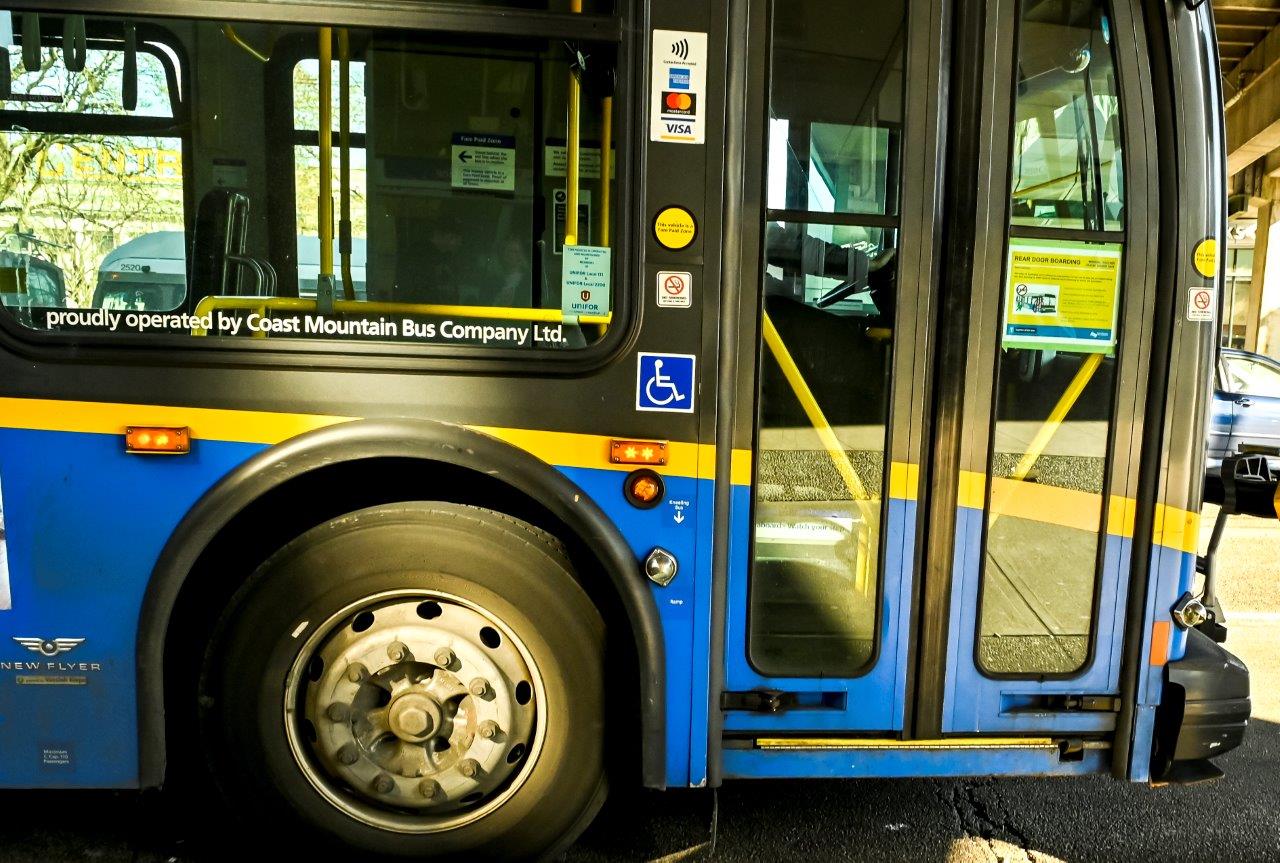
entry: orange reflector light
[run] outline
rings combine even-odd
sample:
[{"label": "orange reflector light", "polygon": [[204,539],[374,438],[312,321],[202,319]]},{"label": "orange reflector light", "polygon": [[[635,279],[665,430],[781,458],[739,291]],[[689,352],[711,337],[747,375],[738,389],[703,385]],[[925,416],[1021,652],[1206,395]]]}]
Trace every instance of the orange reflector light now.
[{"label": "orange reflector light", "polygon": [[127,427],[125,433],[126,452],[141,454],[185,454],[190,452],[190,436],[188,428],[156,427]]},{"label": "orange reflector light", "polygon": [[633,472],[628,475],[624,483],[624,493],[628,501],[634,506],[641,509],[650,509],[657,506],[661,501],[665,493],[665,487],[662,479],[656,472],[646,469],[641,469]]},{"label": "orange reflector light", "polygon": [[665,466],[667,462],[667,441],[649,441],[613,439],[610,445],[610,459],[613,464],[629,464]]},{"label": "orange reflector light", "polygon": [[1172,625],[1170,621],[1156,621],[1153,625],[1150,655],[1150,665],[1155,666],[1163,666],[1167,664],[1171,645]]}]

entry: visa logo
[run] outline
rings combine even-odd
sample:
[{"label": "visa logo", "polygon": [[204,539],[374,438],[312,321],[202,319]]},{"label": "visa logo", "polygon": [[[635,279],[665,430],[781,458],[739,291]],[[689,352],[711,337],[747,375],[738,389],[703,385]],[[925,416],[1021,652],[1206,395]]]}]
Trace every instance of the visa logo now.
[{"label": "visa logo", "polygon": [[680,123],[666,122],[665,125],[668,134],[677,135],[693,135],[693,130],[692,125],[687,123]]},{"label": "visa logo", "polygon": [[669,70],[669,88],[677,90],[689,90],[691,87],[691,71],[686,68],[673,68]]}]

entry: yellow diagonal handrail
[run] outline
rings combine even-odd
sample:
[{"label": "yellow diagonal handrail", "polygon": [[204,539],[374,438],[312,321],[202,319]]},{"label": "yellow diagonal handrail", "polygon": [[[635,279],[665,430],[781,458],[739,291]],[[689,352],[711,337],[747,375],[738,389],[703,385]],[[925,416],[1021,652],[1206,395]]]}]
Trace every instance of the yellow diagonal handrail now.
[{"label": "yellow diagonal handrail", "polygon": [[866,529],[859,533],[856,579],[858,588],[865,594],[870,587],[869,532],[877,523],[877,515],[869,504],[870,497],[846,452],[804,378],[799,368],[767,312],[762,316],[762,327],[764,340],[836,469],[861,512]]}]

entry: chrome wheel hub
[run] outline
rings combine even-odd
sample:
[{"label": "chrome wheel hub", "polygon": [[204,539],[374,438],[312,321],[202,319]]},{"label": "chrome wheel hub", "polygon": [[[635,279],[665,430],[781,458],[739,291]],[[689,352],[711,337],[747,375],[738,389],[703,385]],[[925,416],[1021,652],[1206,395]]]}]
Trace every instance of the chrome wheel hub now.
[{"label": "chrome wheel hub", "polygon": [[315,787],[336,806],[366,823],[403,832],[426,832],[454,828],[484,815],[517,789],[536,757],[542,736],[537,705],[543,688],[525,648],[499,620],[472,604],[453,596],[398,595],[372,598],[345,610],[314,631],[299,655],[287,686],[285,710],[290,743],[301,768]]}]

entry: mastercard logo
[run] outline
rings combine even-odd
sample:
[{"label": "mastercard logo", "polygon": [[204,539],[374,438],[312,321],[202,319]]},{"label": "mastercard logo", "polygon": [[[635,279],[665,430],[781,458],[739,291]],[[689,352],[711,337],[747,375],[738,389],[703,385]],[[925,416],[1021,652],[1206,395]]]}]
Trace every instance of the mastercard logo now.
[{"label": "mastercard logo", "polygon": [[685,92],[669,91],[663,91],[663,113],[669,115],[692,115],[696,113],[696,95]]}]

